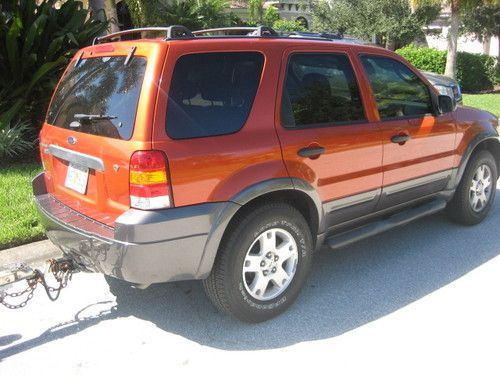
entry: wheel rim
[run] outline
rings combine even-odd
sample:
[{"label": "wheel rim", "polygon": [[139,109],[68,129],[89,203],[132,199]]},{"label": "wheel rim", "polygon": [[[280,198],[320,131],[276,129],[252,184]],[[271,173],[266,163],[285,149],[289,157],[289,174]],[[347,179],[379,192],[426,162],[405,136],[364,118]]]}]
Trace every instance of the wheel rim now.
[{"label": "wheel rim", "polygon": [[276,228],[267,230],[258,236],[249,248],[246,254],[243,264],[242,276],[246,291],[254,298],[261,301],[271,300],[284,292],[290,284],[296,272],[298,257],[298,250],[296,242],[292,235],[285,230]]},{"label": "wheel rim", "polygon": [[481,164],[476,170],[473,176],[470,187],[469,196],[469,200],[471,208],[475,212],[481,212],[487,205],[490,199],[492,190],[492,176],[490,167],[485,164]]}]

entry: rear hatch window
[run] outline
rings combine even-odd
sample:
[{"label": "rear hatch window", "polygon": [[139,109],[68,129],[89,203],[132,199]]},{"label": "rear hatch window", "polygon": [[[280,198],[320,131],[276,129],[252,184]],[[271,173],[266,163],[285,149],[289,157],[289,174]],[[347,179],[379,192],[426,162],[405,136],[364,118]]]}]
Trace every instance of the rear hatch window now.
[{"label": "rear hatch window", "polygon": [[88,58],[74,61],[68,71],[60,82],[49,109],[47,120],[49,124],[79,132],[112,138],[128,140],[132,137],[137,106],[146,66],[146,59],[142,57],[135,57],[125,64],[127,56],[115,56],[111,57],[104,57]]}]

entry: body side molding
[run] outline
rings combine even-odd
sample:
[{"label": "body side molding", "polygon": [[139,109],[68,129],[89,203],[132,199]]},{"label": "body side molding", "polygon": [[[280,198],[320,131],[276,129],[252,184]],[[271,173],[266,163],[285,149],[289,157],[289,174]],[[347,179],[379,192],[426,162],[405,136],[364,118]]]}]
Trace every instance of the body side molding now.
[{"label": "body side molding", "polygon": [[344,198],[337,199],[328,202],[324,204],[325,210],[328,213],[348,207],[355,205],[372,201],[380,195],[381,189],[379,188],[362,193],[348,196]]},{"label": "body side molding", "polygon": [[448,179],[453,175],[453,170],[452,169],[439,172],[435,173],[421,177],[398,183],[384,187],[383,191],[387,196],[417,187],[431,183]]}]

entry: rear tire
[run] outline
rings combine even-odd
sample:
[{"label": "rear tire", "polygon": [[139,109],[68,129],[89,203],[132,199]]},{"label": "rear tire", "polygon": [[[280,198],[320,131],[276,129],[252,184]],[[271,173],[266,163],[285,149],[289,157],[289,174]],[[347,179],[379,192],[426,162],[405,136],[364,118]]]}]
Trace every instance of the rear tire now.
[{"label": "rear tire", "polygon": [[464,172],[463,176],[452,200],[448,203],[447,210],[448,215],[452,220],[465,225],[474,225],[479,223],[485,219],[490,210],[495,198],[497,179],[498,179],[496,162],[492,155],[489,151],[483,150],[474,154],[469,161]]},{"label": "rear tire", "polygon": [[210,300],[219,310],[245,322],[257,323],[270,319],[284,312],[296,299],[305,281],[311,266],[313,242],[309,226],[299,211],[290,205],[282,203],[272,203],[256,208],[237,220],[222,243],[211,273],[203,283],[205,291]]}]

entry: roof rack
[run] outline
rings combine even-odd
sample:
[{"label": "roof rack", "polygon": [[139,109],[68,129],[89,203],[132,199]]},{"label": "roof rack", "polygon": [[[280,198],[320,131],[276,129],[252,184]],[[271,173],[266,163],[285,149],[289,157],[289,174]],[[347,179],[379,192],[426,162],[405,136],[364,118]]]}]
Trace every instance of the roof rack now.
[{"label": "roof rack", "polygon": [[341,41],[349,43],[364,43],[354,38],[346,38],[340,34],[321,32],[288,32],[276,31],[270,27],[265,26],[249,27],[235,27],[215,28],[193,31],[181,25],[174,25],[167,27],[154,27],[140,28],[125,30],[94,38],[93,45],[108,41],[121,40],[122,36],[128,35],[139,34],[145,32],[160,32],[165,33],[164,40],[180,40],[202,38],[242,37],[242,36],[262,38],[298,38],[310,40],[335,41]]},{"label": "roof rack", "polygon": [[126,30],[121,31],[94,38],[92,45],[101,43],[104,41],[110,41],[123,38],[121,36],[140,33],[147,32],[164,32],[166,35],[164,39],[167,40],[183,39],[187,39],[194,38],[193,33],[189,29],[184,26],[180,25],[174,25],[167,27],[156,27],[138,28]]},{"label": "roof rack", "polygon": [[270,27],[264,26],[260,26],[256,27],[233,27],[217,28],[207,29],[194,31],[191,33],[196,36],[213,33],[220,34],[229,35],[229,36],[233,35],[237,36],[242,35],[250,36],[263,37],[278,36],[278,33]]}]

